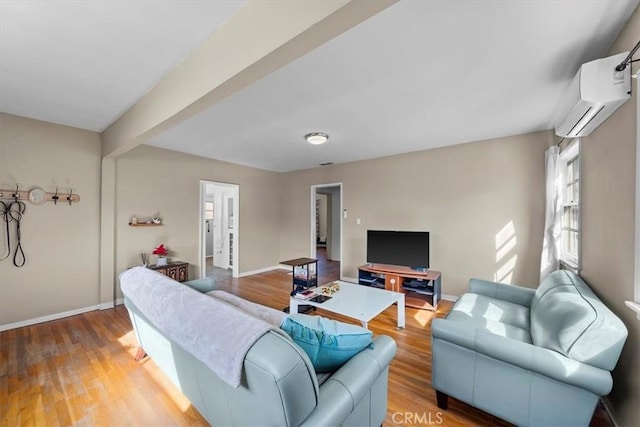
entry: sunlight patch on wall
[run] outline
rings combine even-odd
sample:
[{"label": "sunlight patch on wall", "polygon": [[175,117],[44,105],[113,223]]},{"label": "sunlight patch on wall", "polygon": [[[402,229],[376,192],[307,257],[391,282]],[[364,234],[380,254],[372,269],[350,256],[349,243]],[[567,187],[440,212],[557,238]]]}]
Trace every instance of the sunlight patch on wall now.
[{"label": "sunlight patch on wall", "polygon": [[514,249],[516,245],[516,237],[514,236],[511,238],[504,244],[500,247],[496,249],[496,263],[498,263]]},{"label": "sunlight patch on wall", "polygon": [[507,262],[498,269],[494,275],[494,281],[497,282],[510,284],[512,283],[513,275],[517,261],[517,254],[511,257]]},{"label": "sunlight patch on wall", "polygon": [[517,256],[514,252],[517,245],[517,240],[513,221],[509,221],[495,236],[496,254],[496,262],[497,268],[494,274],[494,281],[505,283],[512,283],[513,274],[517,263]]}]

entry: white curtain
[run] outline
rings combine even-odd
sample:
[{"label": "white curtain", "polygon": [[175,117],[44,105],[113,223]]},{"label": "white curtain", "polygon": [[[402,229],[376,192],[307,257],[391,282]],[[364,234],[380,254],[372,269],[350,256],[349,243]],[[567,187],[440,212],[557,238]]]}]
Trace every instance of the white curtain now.
[{"label": "white curtain", "polygon": [[554,145],[548,149],[545,153],[546,191],[545,220],[543,244],[540,273],[540,280],[544,279],[548,274],[559,268],[562,211],[561,182],[561,165],[559,153],[559,147]]}]

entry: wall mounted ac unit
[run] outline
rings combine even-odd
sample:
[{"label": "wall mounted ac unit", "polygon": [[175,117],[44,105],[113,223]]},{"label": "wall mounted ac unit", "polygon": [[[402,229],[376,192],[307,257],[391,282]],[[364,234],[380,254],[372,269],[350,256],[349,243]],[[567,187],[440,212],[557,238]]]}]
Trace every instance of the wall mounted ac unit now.
[{"label": "wall mounted ac unit", "polygon": [[625,52],[616,55],[588,62],[582,65],[573,80],[567,92],[562,99],[556,112],[554,122],[556,135],[564,137],[574,138],[588,135],[613,113],[619,107],[630,98],[630,70],[616,71],[615,67],[624,60],[629,52]]}]

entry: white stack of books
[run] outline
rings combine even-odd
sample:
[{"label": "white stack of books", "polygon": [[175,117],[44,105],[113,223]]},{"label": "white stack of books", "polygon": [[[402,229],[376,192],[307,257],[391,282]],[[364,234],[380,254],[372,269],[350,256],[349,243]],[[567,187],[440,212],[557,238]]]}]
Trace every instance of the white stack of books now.
[{"label": "white stack of books", "polygon": [[307,300],[314,297],[316,295],[316,291],[314,289],[311,289],[296,293],[294,296],[297,299],[303,300]]}]

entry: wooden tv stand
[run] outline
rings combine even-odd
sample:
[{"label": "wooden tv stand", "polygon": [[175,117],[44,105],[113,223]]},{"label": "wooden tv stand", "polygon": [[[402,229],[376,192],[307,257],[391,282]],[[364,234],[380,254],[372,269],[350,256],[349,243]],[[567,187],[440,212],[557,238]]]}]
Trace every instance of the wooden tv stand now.
[{"label": "wooden tv stand", "polygon": [[435,311],[441,298],[441,273],[437,271],[431,270],[424,272],[412,269],[404,266],[381,264],[366,264],[358,267],[358,283],[361,285],[371,286],[405,294],[405,305],[411,307],[422,309],[426,309]]}]

